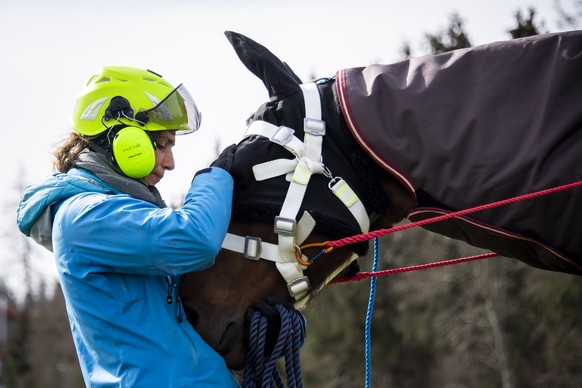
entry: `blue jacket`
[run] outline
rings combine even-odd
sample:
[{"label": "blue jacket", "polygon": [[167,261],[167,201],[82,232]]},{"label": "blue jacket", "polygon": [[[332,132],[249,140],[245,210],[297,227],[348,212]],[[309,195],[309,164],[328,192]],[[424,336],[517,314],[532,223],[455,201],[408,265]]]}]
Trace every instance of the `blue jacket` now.
[{"label": "blue jacket", "polygon": [[86,385],[97,387],[236,387],[237,383],[221,357],[203,341],[187,321],[177,319],[184,313],[176,294],[180,274],[206,269],[213,264],[227,229],[231,212],[233,180],[224,170],[212,168],[210,172],[198,175],[191,184],[182,209],[161,208],[117,191],[86,170],[72,170],[67,174],[57,174],[27,187],[18,210],[18,225],[25,235],[33,234],[42,245],[53,248],[61,285],[65,296],[70,324]]}]

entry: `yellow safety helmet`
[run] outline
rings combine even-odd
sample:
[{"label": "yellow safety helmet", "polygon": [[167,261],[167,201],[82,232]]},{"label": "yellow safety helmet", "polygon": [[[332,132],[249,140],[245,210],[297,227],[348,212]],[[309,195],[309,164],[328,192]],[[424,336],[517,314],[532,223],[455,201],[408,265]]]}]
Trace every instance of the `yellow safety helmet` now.
[{"label": "yellow safety helmet", "polygon": [[200,126],[201,116],[193,99],[185,87],[181,83],[176,89],[155,72],[127,66],[105,66],[89,78],[77,99],[77,103],[70,121],[74,130],[84,136],[93,137],[113,128],[124,128],[117,132],[111,143],[113,158],[125,175],[134,178],[143,178],[153,170],[155,163],[155,147],[148,132],[155,131],[172,130],[179,134],[195,132]]},{"label": "yellow safety helmet", "polygon": [[[139,126],[148,131],[173,130],[183,133],[189,133],[198,129],[201,117],[195,103],[185,87],[181,83],[177,88],[173,87],[158,74],[148,70],[124,66],[105,66],[89,78],[77,99],[76,107],[71,118],[71,123],[75,131],[86,136],[96,136],[112,126],[120,123],[131,126]],[[118,96],[126,100],[125,106],[122,99],[113,99]]]}]

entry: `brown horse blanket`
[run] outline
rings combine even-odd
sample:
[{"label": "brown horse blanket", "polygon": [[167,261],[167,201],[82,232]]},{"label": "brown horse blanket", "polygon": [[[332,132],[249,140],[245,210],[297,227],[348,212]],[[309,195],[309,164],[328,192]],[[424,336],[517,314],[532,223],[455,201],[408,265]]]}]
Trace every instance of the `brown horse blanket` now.
[{"label": "brown horse blanket", "polygon": [[[337,72],[337,92],[342,112],[354,137],[375,161],[399,180],[417,200],[418,207],[407,216],[411,221],[426,218],[582,180],[582,31],[573,31],[493,43],[434,56],[410,59],[394,64],[345,69]],[[470,216],[431,225],[427,229],[522,260],[536,267],[582,275],[582,188],[566,191],[477,213]]]}]

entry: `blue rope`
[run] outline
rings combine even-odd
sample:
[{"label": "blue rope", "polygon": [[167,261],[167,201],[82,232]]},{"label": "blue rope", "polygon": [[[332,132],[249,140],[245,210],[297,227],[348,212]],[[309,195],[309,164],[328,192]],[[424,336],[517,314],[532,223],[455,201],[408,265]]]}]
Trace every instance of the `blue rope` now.
[{"label": "blue rope", "polygon": [[266,338],[268,321],[260,311],[255,311],[251,318],[249,334],[249,345],[243,378],[243,388],[250,388],[259,387],[264,388],[276,387],[285,388],[283,380],[277,368],[276,361],[284,356],[287,387],[292,388],[302,388],[303,384],[300,366],[300,349],[305,337],[305,321],[302,315],[278,303],[275,307],[280,315],[281,323],[278,339],[270,356],[266,360],[265,353]]},{"label": "blue rope", "polygon": [[[370,285],[370,291],[368,304],[365,325],[365,359],[366,363],[365,384],[366,388],[370,388],[371,378],[371,323],[374,306],[374,303],[376,291],[376,283],[377,279],[376,277],[372,277]],[[372,268],[372,272],[376,272],[378,270],[379,254],[379,239],[374,237],[374,259]]]}]

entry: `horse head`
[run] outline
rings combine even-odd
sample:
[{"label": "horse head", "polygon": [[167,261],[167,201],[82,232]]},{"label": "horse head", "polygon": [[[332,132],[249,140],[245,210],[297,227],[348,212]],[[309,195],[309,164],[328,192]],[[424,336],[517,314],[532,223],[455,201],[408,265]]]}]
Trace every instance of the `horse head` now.
[{"label": "horse head", "polygon": [[185,275],[180,292],[187,317],[203,338],[224,357],[230,368],[242,369],[246,353],[245,332],[245,311],[255,300],[273,296],[286,299],[300,308],[331,280],[350,265],[358,255],[364,255],[367,249],[366,242],[340,248],[309,264],[301,264],[298,259],[309,257],[297,247],[302,245],[336,239],[368,231],[371,223],[383,228],[402,218],[411,204],[401,198],[408,198],[399,185],[394,182],[394,198],[386,198],[384,189],[392,182],[377,179],[377,167],[361,149],[349,133],[339,109],[333,79],[323,79],[305,86],[289,67],[263,46],[240,34],[226,32],[227,37],[244,65],[263,82],[271,99],[261,106],[248,121],[247,133],[237,148],[232,174],[235,182],[232,217],[227,237],[213,267],[207,270]]}]

